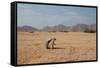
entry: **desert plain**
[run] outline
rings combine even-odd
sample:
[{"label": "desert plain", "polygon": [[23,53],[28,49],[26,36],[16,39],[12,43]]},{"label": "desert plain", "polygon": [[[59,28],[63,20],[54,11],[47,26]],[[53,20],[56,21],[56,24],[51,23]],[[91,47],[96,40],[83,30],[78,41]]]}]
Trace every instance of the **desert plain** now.
[{"label": "desert plain", "polygon": [[[96,60],[96,33],[92,33],[76,32],[17,32],[17,60],[18,64],[33,64],[48,63],[65,62],[82,61]],[[56,42],[55,49],[46,49],[46,42],[49,41],[47,40],[51,38],[54,37],[56,38]]]}]

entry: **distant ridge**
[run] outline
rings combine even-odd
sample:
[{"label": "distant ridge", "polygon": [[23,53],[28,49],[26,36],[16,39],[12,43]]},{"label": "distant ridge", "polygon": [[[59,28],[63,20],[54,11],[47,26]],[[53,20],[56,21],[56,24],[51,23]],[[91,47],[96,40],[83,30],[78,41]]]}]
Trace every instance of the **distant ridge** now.
[{"label": "distant ridge", "polygon": [[20,31],[27,32],[31,32],[38,31],[38,29],[34,27],[25,25],[21,27],[17,27],[17,30]]},{"label": "distant ridge", "polygon": [[54,26],[51,27],[49,26],[43,28],[42,31],[68,31],[69,27],[61,24]]},{"label": "distant ridge", "polygon": [[83,32],[88,29],[88,30],[92,30],[96,31],[96,24],[89,24],[91,25],[83,24],[77,24],[73,26],[67,26],[60,24],[59,25],[51,26],[47,26],[41,29],[36,28],[34,27],[25,25],[20,27],[18,25],[17,30],[20,31],[28,32],[41,31],[50,31],[57,32],[55,31],[62,32],[68,32],[66,31],[71,32]]},{"label": "distant ridge", "polygon": [[86,30],[86,28],[87,30],[89,26],[85,24],[78,24],[76,25],[70,28],[72,29],[69,31],[78,32],[82,32]]}]

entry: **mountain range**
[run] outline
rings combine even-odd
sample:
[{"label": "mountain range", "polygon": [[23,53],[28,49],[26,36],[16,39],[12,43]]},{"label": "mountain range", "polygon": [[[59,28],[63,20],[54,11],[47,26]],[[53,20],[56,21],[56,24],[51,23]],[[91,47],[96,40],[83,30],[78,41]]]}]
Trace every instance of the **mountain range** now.
[{"label": "mountain range", "polygon": [[60,24],[59,25],[51,26],[47,26],[41,29],[36,28],[31,26],[23,25],[25,26],[18,26],[17,29],[19,31],[29,32],[40,31],[52,31],[65,32],[69,31],[72,32],[82,32],[88,29],[88,30],[92,30],[96,31],[96,24],[89,24],[91,25],[83,24],[77,24],[73,26],[67,26]]}]

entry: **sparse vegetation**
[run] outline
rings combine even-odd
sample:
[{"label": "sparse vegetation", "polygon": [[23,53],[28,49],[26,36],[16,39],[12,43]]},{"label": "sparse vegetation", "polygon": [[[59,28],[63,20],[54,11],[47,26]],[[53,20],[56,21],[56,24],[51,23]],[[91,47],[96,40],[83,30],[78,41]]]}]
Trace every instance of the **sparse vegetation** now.
[{"label": "sparse vegetation", "polygon": [[96,33],[96,31],[91,29],[88,29],[83,32],[90,33]]},{"label": "sparse vegetation", "polygon": [[64,32],[69,32],[67,31],[61,31]]},{"label": "sparse vegetation", "polygon": [[32,31],[30,32],[28,33],[35,33]]}]

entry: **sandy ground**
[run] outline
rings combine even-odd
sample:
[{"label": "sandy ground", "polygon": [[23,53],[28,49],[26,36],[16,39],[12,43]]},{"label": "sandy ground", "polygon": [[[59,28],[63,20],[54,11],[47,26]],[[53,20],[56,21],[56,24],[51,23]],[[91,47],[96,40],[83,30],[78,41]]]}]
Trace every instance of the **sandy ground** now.
[{"label": "sandy ground", "polygon": [[[18,45],[17,46],[17,52],[18,50],[17,54],[18,56],[17,58],[18,64],[33,64],[44,63],[61,62],[77,61],[92,60],[96,60],[96,35],[95,33],[91,33],[75,32],[32,32],[34,33],[26,32],[18,32],[18,37],[17,41]],[[46,46],[45,45],[47,40],[53,37],[54,37],[57,39],[55,43],[56,43],[56,49],[46,49]]]}]

